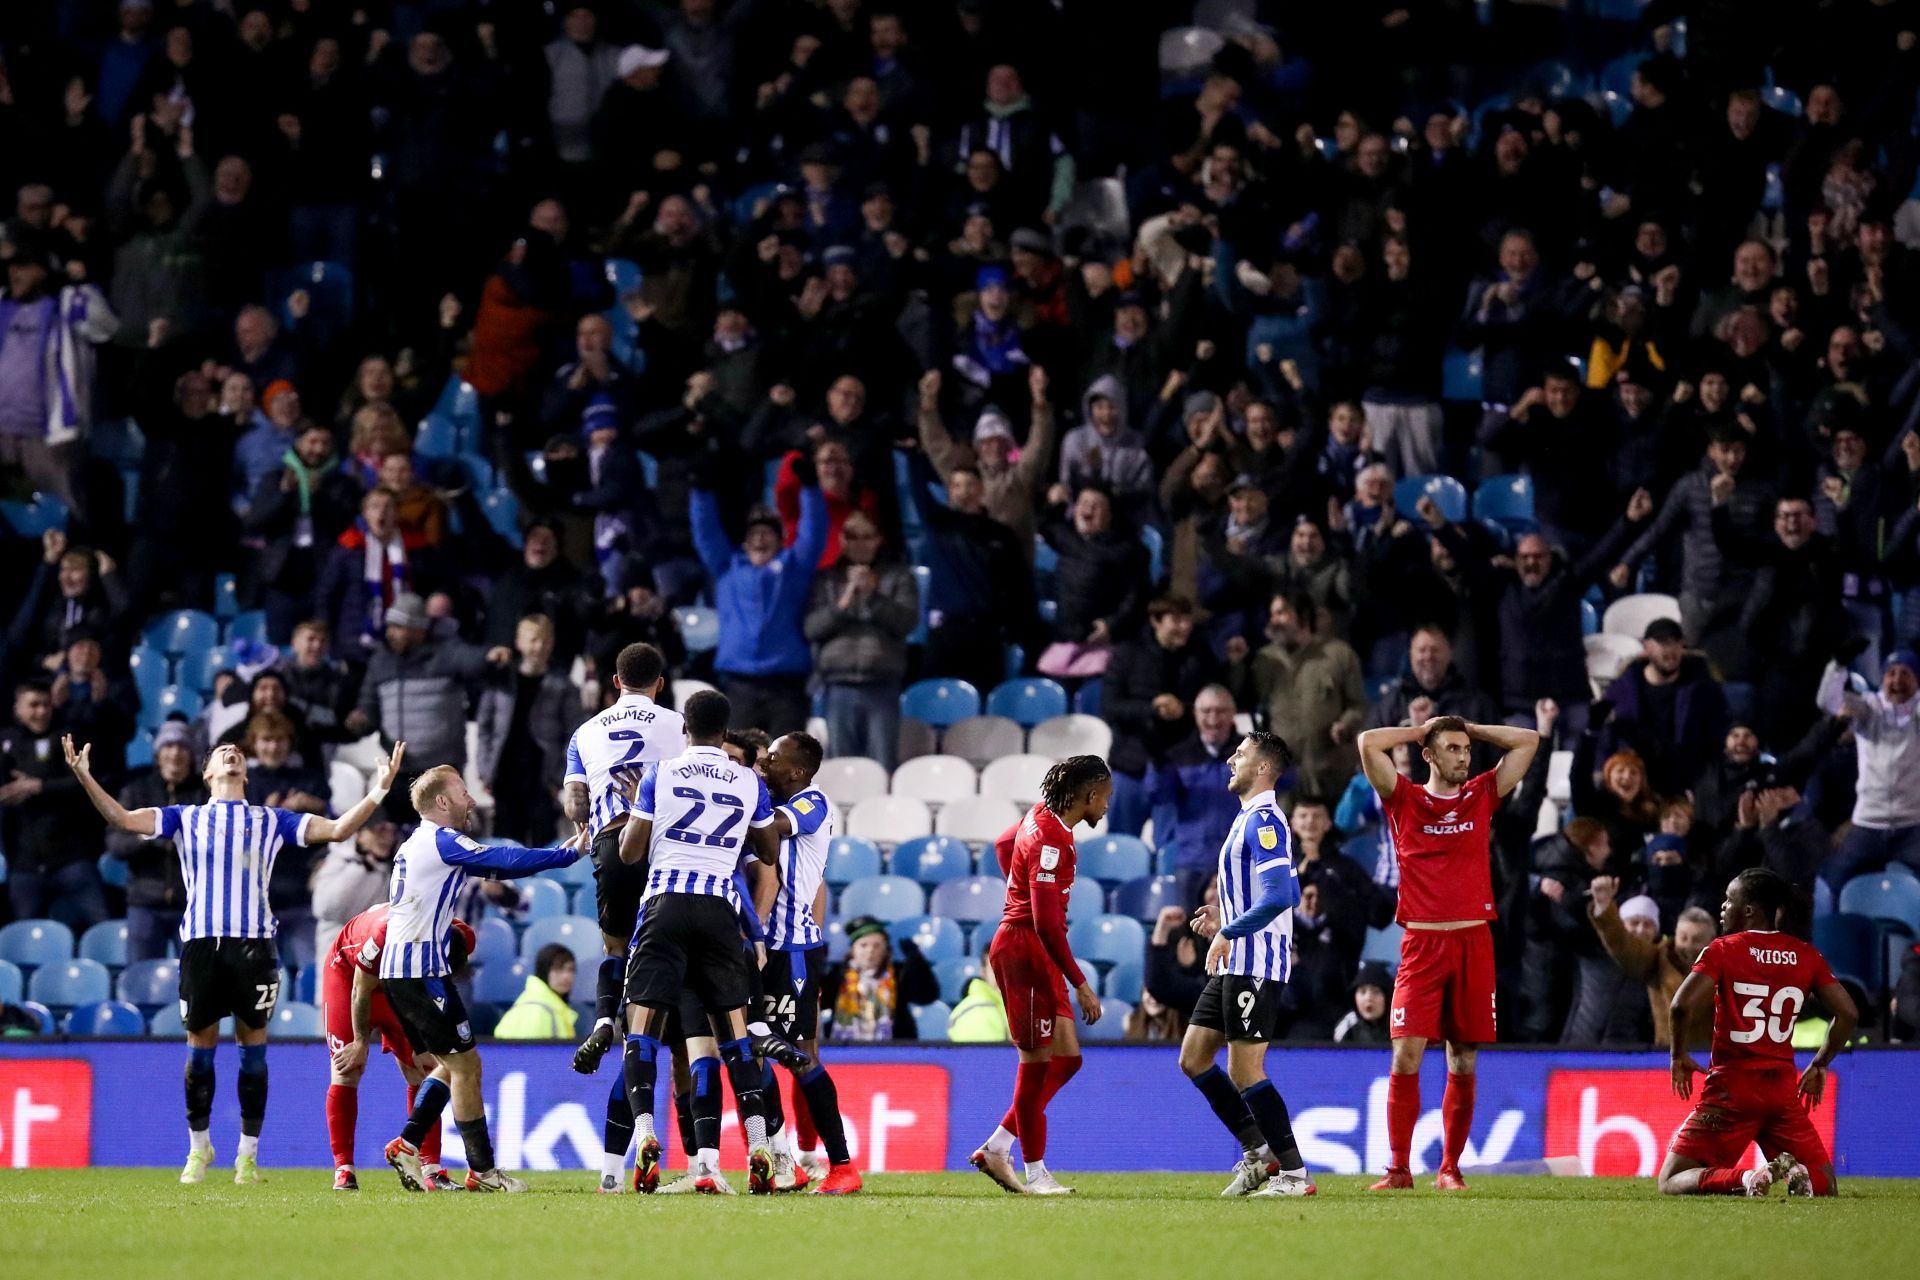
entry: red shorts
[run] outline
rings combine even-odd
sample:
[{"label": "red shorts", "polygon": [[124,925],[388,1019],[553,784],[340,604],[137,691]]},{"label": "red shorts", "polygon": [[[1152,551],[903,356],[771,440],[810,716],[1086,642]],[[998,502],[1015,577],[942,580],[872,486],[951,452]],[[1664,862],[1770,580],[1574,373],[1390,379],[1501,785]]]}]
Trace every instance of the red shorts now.
[{"label": "red shorts", "polygon": [[1021,926],[1009,925],[996,930],[988,954],[995,981],[1005,1002],[1010,1037],[1018,1047],[1029,1052],[1051,1043],[1057,1019],[1073,1020],[1074,1014],[1064,977],[1034,930]]},{"label": "red shorts", "polygon": [[1692,1110],[1670,1144],[1670,1152],[1710,1168],[1734,1168],[1744,1166],[1749,1146],[1757,1141],[1768,1159],[1785,1150],[1809,1168],[1817,1169],[1831,1160],[1798,1091],[1798,1069],[1788,1065],[1777,1068],[1708,1071]]},{"label": "red shorts", "polygon": [[1390,1029],[1391,1038],[1441,1039],[1460,1044],[1491,1044],[1497,1040],[1495,958],[1490,928],[1483,924],[1455,930],[1405,929],[1401,943],[1401,962],[1394,980]]},{"label": "red shorts", "polygon": [[[336,1049],[352,1041],[351,995],[354,971],[352,967],[340,968],[329,962],[323,971],[322,989],[329,1049]],[[415,1056],[409,1038],[383,992],[376,991],[370,1003],[370,1027],[379,1037],[382,1051],[393,1055],[402,1067],[412,1067]]]}]

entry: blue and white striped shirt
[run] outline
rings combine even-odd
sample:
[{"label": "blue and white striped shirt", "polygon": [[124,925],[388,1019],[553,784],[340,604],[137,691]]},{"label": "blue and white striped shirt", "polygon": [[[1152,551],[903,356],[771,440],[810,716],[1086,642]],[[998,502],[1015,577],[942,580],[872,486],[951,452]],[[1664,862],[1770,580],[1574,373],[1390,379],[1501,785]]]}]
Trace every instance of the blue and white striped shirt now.
[{"label": "blue and white striped shirt", "polygon": [[1219,854],[1217,891],[1223,927],[1221,932],[1231,943],[1222,973],[1285,982],[1291,967],[1292,908],[1302,900],[1298,880],[1291,858],[1290,831],[1277,806],[1274,791],[1268,790],[1248,799],[1223,843]]},{"label": "blue and white striped shirt", "polygon": [[269,903],[269,884],[275,859],[284,845],[305,845],[310,815],[233,800],[186,806],[167,806],[158,809],[157,835],[174,841],[181,861],[187,899],[179,934],[182,942],[203,938],[274,938],[278,925]]},{"label": "blue and white striped shirt", "polygon": [[565,782],[586,784],[590,798],[589,833],[596,838],[608,824],[630,812],[633,788],[642,765],[671,759],[686,749],[684,722],[679,712],[657,706],[651,699],[639,693],[624,693],[612,706],[583,722],[572,735],[567,750]]},{"label": "blue and white striped shirt", "polygon": [[381,956],[381,979],[438,977],[450,973],[446,943],[469,873],[492,874],[511,878],[572,864],[580,855],[572,845],[546,849],[483,845],[460,832],[424,820],[396,851],[392,873],[386,947]]},{"label": "blue and white striped shirt", "polygon": [[730,759],[720,747],[692,746],[644,777],[631,816],[652,822],[648,858],[649,874],[642,902],[663,893],[705,894],[723,897],[738,911],[741,901],[734,876],[746,851],[747,830],[767,828],[773,821],[771,801],[764,782],[753,770]]},{"label": "blue and white striped shirt", "polygon": [[835,828],[825,795],[812,787],[796,794],[778,808],[787,816],[793,833],[782,841],[778,862],[780,882],[766,925],[769,949],[787,951],[807,950],[822,944],[822,931],[812,913]]}]

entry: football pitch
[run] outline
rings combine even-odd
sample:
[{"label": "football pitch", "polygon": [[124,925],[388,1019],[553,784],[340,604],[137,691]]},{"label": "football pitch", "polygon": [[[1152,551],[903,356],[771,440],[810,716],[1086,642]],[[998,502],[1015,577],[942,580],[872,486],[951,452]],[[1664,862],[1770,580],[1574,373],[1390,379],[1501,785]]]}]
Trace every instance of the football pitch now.
[{"label": "football pitch", "polygon": [[878,1175],[859,1196],[842,1199],[596,1196],[590,1174],[535,1174],[526,1196],[407,1195],[376,1165],[357,1195],[333,1194],[325,1170],[269,1170],[266,1185],[180,1187],[170,1170],[0,1171],[0,1271],[10,1277],[214,1277],[486,1276],[549,1279],[575,1274],[629,1274],[665,1277],[769,1272],[832,1277],[989,1277],[1323,1275],[1348,1277],[1537,1276],[1545,1280],[1817,1274],[1911,1275],[1920,1214],[1920,1181],[1854,1179],[1831,1201],[1662,1198],[1641,1180],[1482,1177],[1464,1194],[1365,1195],[1363,1177],[1322,1177],[1318,1197],[1300,1201],[1224,1201],[1217,1197],[1226,1175],[1073,1175],[1074,1198],[1016,1200],[972,1174]]}]

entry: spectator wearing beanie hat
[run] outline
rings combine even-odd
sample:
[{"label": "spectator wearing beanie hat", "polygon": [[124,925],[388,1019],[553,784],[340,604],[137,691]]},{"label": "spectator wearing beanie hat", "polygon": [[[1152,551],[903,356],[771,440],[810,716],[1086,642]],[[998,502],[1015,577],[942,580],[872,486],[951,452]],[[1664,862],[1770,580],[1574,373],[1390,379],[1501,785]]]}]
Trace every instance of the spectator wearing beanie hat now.
[{"label": "spectator wearing beanie hat", "polygon": [[[1712,916],[1700,907],[1689,908],[1680,915],[1673,937],[1661,937],[1658,906],[1653,899],[1641,894],[1615,906],[1620,881],[1602,875],[1590,883],[1589,917],[1604,950],[1627,978],[1645,983],[1651,1021],[1652,1043],[1660,1048],[1671,1044],[1670,1006],[1673,995],[1716,932]],[[1711,1039],[1711,1027],[1696,1027],[1697,1047],[1705,1046]]]},{"label": "spectator wearing beanie hat", "polygon": [[279,379],[269,384],[261,395],[259,412],[253,415],[252,424],[237,440],[234,453],[235,481],[242,495],[252,495],[263,479],[280,471],[285,453],[295,442],[302,420],[302,406],[299,394],[291,380]]}]

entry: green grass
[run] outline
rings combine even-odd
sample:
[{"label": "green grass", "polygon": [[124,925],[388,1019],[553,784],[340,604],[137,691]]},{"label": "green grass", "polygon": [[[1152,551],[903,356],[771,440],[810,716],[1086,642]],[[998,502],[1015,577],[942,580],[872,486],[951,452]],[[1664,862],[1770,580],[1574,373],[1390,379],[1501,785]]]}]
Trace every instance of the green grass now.
[{"label": "green grass", "polygon": [[874,1176],[859,1197],[720,1201],[699,1197],[596,1197],[587,1173],[534,1175],[527,1197],[408,1196],[377,1166],[357,1197],[331,1193],[326,1171],[271,1171],[265,1186],[180,1188],[170,1170],[0,1171],[0,1276],[57,1277],[420,1277],[562,1279],[575,1275],[681,1277],[719,1274],[869,1280],[956,1276],[1019,1280],[1082,1276],[1242,1277],[1391,1276],[1399,1280],[1525,1276],[1554,1280],[1911,1274],[1920,1210],[1920,1181],[1851,1179],[1837,1201],[1659,1198],[1648,1181],[1484,1177],[1465,1194],[1364,1195],[1365,1178],[1324,1177],[1311,1201],[1220,1201],[1224,1175],[1075,1175],[1073,1199],[1013,1199],[972,1174]]}]

